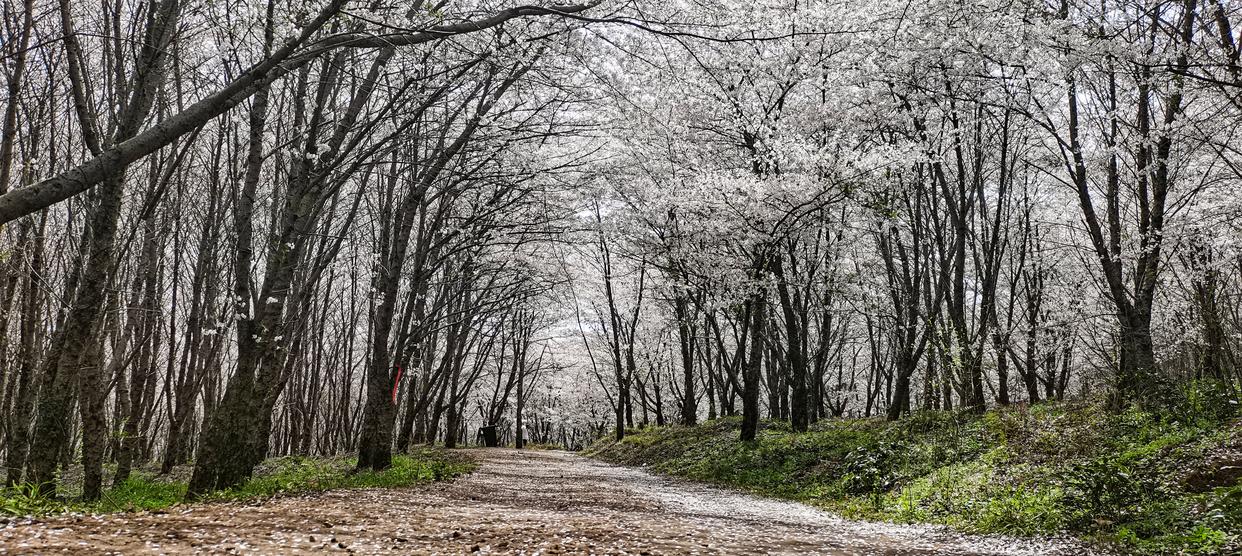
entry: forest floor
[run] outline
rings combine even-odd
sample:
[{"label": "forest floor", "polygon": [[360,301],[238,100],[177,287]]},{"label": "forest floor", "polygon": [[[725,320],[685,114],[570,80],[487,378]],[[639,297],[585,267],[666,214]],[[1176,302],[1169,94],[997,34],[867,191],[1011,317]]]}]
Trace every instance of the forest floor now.
[{"label": "forest floor", "polygon": [[1086,554],[1086,547],[1073,541],[961,535],[943,527],[898,525],[849,521],[799,503],[763,498],[553,451],[490,449],[467,452],[479,465],[472,475],[409,489],[349,489],[245,503],[240,502],[179,505],[163,511],[13,520],[0,529],[0,554],[179,554],[183,553],[302,554],[329,551],[357,553],[428,554],[509,553],[530,554],[866,554],[887,555],[962,554]]}]

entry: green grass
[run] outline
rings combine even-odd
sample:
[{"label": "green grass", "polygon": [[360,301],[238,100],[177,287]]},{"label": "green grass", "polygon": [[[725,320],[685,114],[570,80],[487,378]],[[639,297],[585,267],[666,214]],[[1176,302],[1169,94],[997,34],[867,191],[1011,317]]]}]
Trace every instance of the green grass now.
[{"label": "green grass", "polygon": [[[409,455],[394,455],[392,468],[378,472],[351,472],[357,460],[350,458],[328,458],[284,457],[267,460],[256,469],[255,476],[239,487],[210,494],[203,501],[231,501],[250,500],[344,488],[400,488],[453,478],[471,471],[475,465],[460,455],[436,449],[423,449]],[[184,481],[147,472],[137,472],[121,485],[106,490],[99,501],[88,503],[67,499],[51,499],[29,484],[0,490],[0,515],[43,516],[62,513],[108,513],[126,511],[159,510],[171,507],[182,501],[187,485]]]},{"label": "green grass", "polygon": [[1163,416],[1135,410],[1113,415],[1094,403],[1013,406],[978,415],[928,411],[894,423],[876,419],[819,422],[807,433],[793,434],[784,422],[766,422],[755,442],[737,441],[740,422],[732,417],[692,427],[647,428],[633,431],[619,444],[605,439],[588,450],[588,454],[617,463],[646,466],[654,471],[810,503],[852,518],[897,522],[943,524],[968,532],[1030,536],[1069,533],[1135,553],[1162,554],[1178,553],[1233,554],[1242,549],[1242,484],[1190,484],[1189,477],[1214,465],[1211,455],[1242,453],[1242,424],[1229,412],[1189,410]]},{"label": "green grass", "polygon": [[449,457],[447,452],[429,450],[417,456],[394,456],[392,467],[383,471],[350,473],[357,461],[353,458],[333,459],[291,457],[268,460],[258,474],[240,487],[215,493],[207,499],[226,500],[242,500],[267,497],[289,493],[301,493],[346,488],[401,488],[451,478],[470,471],[474,466],[459,457]]}]

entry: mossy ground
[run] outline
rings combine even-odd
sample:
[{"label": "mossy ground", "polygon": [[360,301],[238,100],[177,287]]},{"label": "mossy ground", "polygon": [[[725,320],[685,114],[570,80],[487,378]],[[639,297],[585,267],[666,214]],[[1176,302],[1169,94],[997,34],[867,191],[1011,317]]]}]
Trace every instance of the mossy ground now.
[{"label": "mossy ground", "polygon": [[766,422],[755,442],[738,441],[740,422],[732,417],[695,426],[635,429],[620,444],[604,439],[587,451],[590,455],[616,463],[647,466],[654,471],[806,502],[852,518],[908,523],[938,523],[971,532],[1026,536],[1069,533],[1135,553],[1163,554],[1178,553],[1235,554],[1242,549],[1242,485],[1237,476],[1217,472],[1242,454],[1242,423],[1235,418],[1227,399],[1223,410],[1186,411],[1180,418],[1134,410],[1112,414],[1096,403],[1016,405],[978,415],[944,412],[923,412],[897,422],[871,419],[821,421],[805,433],[793,433],[783,421]]},{"label": "mossy ground", "polygon": [[[394,456],[392,468],[379,472],[351,472],[356,462],[353,458],[282,457],[267,460],[256,469],[255,476],[239,487],[210,494],[203,501],[231,501],[260,499],[274,496],[300,494],[342,488],[399,488],[452,478],[471,471],[474,465],[462,455],[438,449],[422,449],[408,455]],[[52,499],[28,485],[0,490],[0,515],[39,516],[71,512],[96,513],[165,509],[181,502],[186,491],[188,474],[175,472],[169,475],[161,475],[148,471],[137,471],[123,484],[107,489],[99,501],[90,503],[77,502],[72,495]]]}]

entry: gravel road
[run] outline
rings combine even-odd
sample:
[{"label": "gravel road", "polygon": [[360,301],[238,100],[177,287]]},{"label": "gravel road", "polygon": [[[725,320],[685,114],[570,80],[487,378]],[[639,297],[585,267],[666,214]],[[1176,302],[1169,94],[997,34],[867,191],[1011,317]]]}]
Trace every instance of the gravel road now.
[{"label": "gravel road", "polygon": [[480,464],[474,473],[454,481],[407,490],[395,489],[344,490],[244,504],[200,504],[175,507],[166,512],[63,517],[42,521],[16,520],[0,528],[0,554],[318,554],[326,552],[369,554],[753,554],[900,555],[956,554],[1079,555],[1089,552],[1075,541],[966,536],[935,527],[850,522],[801,504],[762,498],[651,474],[642,470],[611,465],[564,452],[491,449],[470,451]]}]

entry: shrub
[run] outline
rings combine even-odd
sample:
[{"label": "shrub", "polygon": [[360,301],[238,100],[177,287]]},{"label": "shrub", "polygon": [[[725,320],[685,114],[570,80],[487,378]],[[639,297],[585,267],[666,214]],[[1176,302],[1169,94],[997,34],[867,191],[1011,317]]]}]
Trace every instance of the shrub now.
[{"label": "shrub", "polygon": [[0,496],[0,513],[10,515],[29,516],[38,516],[67,511],[69,506],[59,501],[49,497],[35,484],[20,484],[7,489]]},{"label": "shrub", "polygon": [[1125,502],[1142,495],[1139,484],[1132,480],[1126,469],[1111,458],[1098,458],[1070,466],[1063,474],[1062,478],[1067,487],[1067,499],[1071,506],[1075,508],[1075,524],[1080,527],[1089,527],[1093,520],[1116,518],[1115,511],[1119,502]]},{"label": "shrub", "polygon": [[976,530],[1026,536],[1046,534],[1064,529],[1066,525],[1064,492],[1059,488],[1025,485],[1010,487],[1002,487],[993,492],[982,509],[975,524]]},{"label": "shrub", "polygon": [[900,444],[881,442],[876,444],[860,446],[848,452],[844,459],[844,468],[847,472],[842,481],[845,492],[853,494],[876,494],[891,489],[897,482],[895,467]]}]

